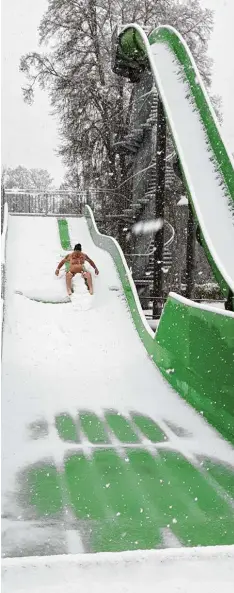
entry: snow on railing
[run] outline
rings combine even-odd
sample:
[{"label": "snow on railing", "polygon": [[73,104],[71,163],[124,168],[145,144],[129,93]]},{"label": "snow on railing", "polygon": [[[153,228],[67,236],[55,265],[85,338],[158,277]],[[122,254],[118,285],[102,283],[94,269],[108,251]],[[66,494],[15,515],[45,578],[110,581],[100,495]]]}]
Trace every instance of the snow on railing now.
[{"label": "snow on railing", "polygon": [[108,198],[114,197],[115,201],[120,200],[123,205],[123,210],[129,206],[129,200],[121,192],[114,190],[101,190],[90,187],[88,189],[79,191],[67,190],[62,191],[58,190],[39,191],[33,190],[11,189],[4,190],[5,200],[8,204],[9,213],[16,215],[51,216],[74,216],[81,215],[85,204],[90,205],[97,213],[101,214],[104,219],[108,213]]},{"label": "snow on railing", "polygon": [[8,223],[8,205],[6,201],[4,204],[4,210],[3,229],[1,239],[1,262],[5,264],[5,251],[6,239]]},{"label": "snow on railing", "polygon": [[6,243],[8,224],[8,205],[6,201],[4,204],[4,210],[3,229],[1,237],[1,332],[3,331],[4,311],[5,289],[5,259],[6,247]]}]

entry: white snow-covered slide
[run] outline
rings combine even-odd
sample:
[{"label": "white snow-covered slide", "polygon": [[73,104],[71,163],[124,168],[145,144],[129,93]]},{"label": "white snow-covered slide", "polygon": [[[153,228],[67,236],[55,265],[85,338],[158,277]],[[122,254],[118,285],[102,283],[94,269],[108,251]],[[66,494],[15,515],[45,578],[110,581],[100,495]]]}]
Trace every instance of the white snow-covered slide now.
[{"label": "white snow-covered slide", "polygon": [[[87,206],[85,218],[67,220],[72,245],[79,241],[100,269],[100,275],[94,278],[94,297],[90,297],[92,305],[89,311],[76,311],[71,304],[55,304],[36,301],[17,294],[19,285],[33,295],[40,289],[44,297],[57,289],[62,295],[65,290],[65,277],[55,278],[54,271],[61,254],[61,248],[57,220],[43,217],[9,216],[6,250],[6,275],[2,370],[2,548],[5,592],[28,590],[45,591],[47,586],[57,586],[56,561],[51,555],[72,554],[79,574],[78,580],[83,578],[83,552],[136,549],[140,547],[179,547],[183,531],[182,518],[186,511],[192,526],[199,522],[203,539],[208,528],[214,530],[213,541],[217,542],[217,534],[208,515],[206,524],[201,499],[210,493],[232,532],[231,506],[228,496],[209,473],[201,468],[200,459],[211,460],[227,467],[234,465],[232,448],[190,407],[169,386],[148,355],[138,335],[128,308],[123,286],[111,255],[93,243],[89,229],[96,233],[91,211]],[[170,486],[168,492],[168,510],[172,491],[173,506],[179,502],[177,517],[166,521],[158,506],[158,484],[163,483],[164,464],[166,468],[165,480]],[[105,572],[106,582],[110,583],[113,556],[103,556],[100,580]],[[178,489],[175,482],[178,462],[182,464],[184,491]],[[199,501],[194,494],[188,495],[191,479],[195,480],[196,471],[198,478]],[[148,470],[155,476],[155,494],[149,491]],[[51,557],[35,559],[36,580],[33,559],[21,560],[18,556],[42,556],[46,554]],[[70,556],[65,566],[67,585],[73,585],[69,568]],[[55,571],[45,575],[45,570],[52,562]],[[141,313],[143,324],[152,339],[152,334]],[[23,569],[26,565],[29,570],[26,583]],[[134,467],[133,462],[139,454],[139,466]],[[96,590],[95,574],[90,591]],[[106,237],[111,249],[115,241]],[[209,577],[210,571],[208,563],[204,569]],[[158,573],[159,583],[166,575]],[[145,462],[152,464],[145,473]],[[132,288],[138,305],[136,292],[131,279]],[[139,553],[130,557],[137,562]],[[125,557],[121,556],[121,567],[125,562]],[[132,518],[131,504],[136,511]],[[102,429],[107,436],[103,441]],[[74,474],[74,463],[78,465]]]},{"label": "white snow-covered slide", "polygon": [[136,62],[140,49],[140,59],[146,52],[155,83],[163,103],[168,123],[170,127],[181,165],[190,200],[200,228],[202,241],[215,274],[225,295],[230,289],[234,294],[234,175],[232,158],[224,144],[218,122],[195,62],[185,41],[176,30],[168,26],[156,28],[148,37],[140,26],[136,24],[129,24],[122,29],[119,38],[120,63],[127,56]]}]

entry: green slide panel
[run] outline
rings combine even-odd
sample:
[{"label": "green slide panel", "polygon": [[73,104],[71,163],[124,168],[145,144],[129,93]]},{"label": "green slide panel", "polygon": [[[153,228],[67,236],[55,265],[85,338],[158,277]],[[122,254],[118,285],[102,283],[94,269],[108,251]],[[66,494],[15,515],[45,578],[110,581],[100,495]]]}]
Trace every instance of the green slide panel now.
[{"label": "green slide panel", "polygon": [[128,306],[136,329],[148,353],[171,386],[205,418],[227,440],[234,444],[234,313],[207,309],[175,294],[170,294],[164,309],[156,335],[150,330],[143,314],[135,286],[122,251],[116,240],[111,237],[99,233],[90,206],[85,206],[85,214],[91,235],[95,244],[110,253],[114,261],[120,277]]},{"label": "green slide panel", "polygon": [[222,314],[203,309],[183,299],[178,300],[178,296],[171,294],[167,302],[161,318],[156,336],[157,347],[161,361],[160,370],[168,380],[168,372],[171,385],[200,413],[227,439],[234,443],[234,317],[227,313]]},{"label": "green slide panel", "polygon": [[68,224],[66,219],[58,219],[58,225],[60,240],[62,248],[67,251],[72,249],[71,246],[69,234],[68,229]]}]

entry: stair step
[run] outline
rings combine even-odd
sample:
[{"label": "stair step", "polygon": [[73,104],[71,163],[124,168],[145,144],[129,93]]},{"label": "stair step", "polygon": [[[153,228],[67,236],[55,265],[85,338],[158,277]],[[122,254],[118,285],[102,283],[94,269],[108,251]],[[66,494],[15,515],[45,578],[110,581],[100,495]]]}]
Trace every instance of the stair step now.
[{"label": "stair step", "polygon": [[152,200],[153,200],[154,196],[154,194],[145,194],[144,199],[146,199],[148,203],[149,202]]},{"label": "stair step", "polygon": [[125,150],[126,150],[131,153],[134,154],[136,154],[138,150],[139,149],[135,149],[137,148],[129,145],[124,144],[126,145],[124,145]]},{"label": "stair step", "polygon": [[[173,264],[167,264],[169,263],[162,262],[162,267],[164,267],[170,269],[172,265]],[[147,275],[147,276],[151,278],[153,277],[154,270],[153,269],[151,270],[145,274]]]},{"label": "stair step", "polygon": [[[167,258],[170,257],[168,258],[172,258],[172,255],[170,251],[164,251],[163,249],[163,256]],[[153,259],[153,253],[150,257]],[[152,248],[152,249],[154,248],[154,244]]]},{"label": "stair step", "polygon": [[123,210],[123,214],[130,215],[128,214],[133,214],[133,209],[132,208],[128,208]]},{"label": "stair step", "polygon": [[[163,261],[172,262],[172,257],[163,256]],[[154,264],[154,263],[153,259],[152,261],[148,262],[148,267],[149,269],[153,268]]]},{"label": "stair step", "polygon": [[[163,262],[162,260],[163,265],[170,266],[172,265],[172,260],[165,260],[163,257]],[[148,268],[146,269],[152,272],[154,268],[153,264],[151,268],[151,266],[146,267]]]},{"label": "stair step", "polygon": [[[163,254],[163,258],[164,260],[168,260],[172,261],[172,256],[169,254]],[[149,260],[148,265],[150,266],[152,265],[153,267],[154,262],[153,255],[151,255]]]},{"label": "stair step", "polygon": [[149,199],[145,197],[141,198],[140,197],[139,202],[143,205],[145,204],[146,206],[149,202]]}]

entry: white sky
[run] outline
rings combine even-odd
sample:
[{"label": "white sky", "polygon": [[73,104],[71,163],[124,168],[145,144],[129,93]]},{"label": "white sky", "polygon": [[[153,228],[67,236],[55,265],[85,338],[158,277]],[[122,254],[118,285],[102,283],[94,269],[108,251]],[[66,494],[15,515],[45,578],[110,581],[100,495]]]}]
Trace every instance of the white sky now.
[{"label": "white sky", "polygon": [[[24,77],[19,72],[19,61],[22,54],[37,49],[37,29],[38,25],[47,5],[47,0],[2,0],[2,164],[7,166],[14,167],[20,164],[29,167],[38,167],[47,169],[53,177],[56,184],[61,183],[64,173],[61,161],[54,152],[59,143],[56,122],[49,114],[50,108],[46,92],[36,92],[34,105],[30,107],[23,102],[21,87],[24,83]],[[234,86],[234,38],[233,34],[234,20],[234,0],[200,0],[201,5],[215,9],[215,25],[209,48],[209,53],[214,60],[213,75],[213,86],[212,91],[221,95],[223,103],[223,136],[230,150],[234,153],[234,121],[233,108]]]},{"label": "white sky", "polygon": [[23,100],[21,88],[25,83],[25,78],[19,71],[19,62],[22,54],[38,49],[38,41],[37,28],[41,18],[47,6],[47,0],[2,0],[2,140],[2,164],[7,166],[14,167],[20,164],[29,168],[35,167],[47,169],[54,179],[54,184],[60,184],[65,173],[61,161],[54,152],[59,143],[56,120],[50,116],[50,107],[46,92],[36,91],[33,107],[26,105]]},{"label": "white sky", "polygon": [[212,82],[213,80],[212,92],[221,96],[222,101],[223,124],[222,128],[224,140],[232,153],[234,153],[234,109],[233,111],[234,84],[234,0],[200,0],[200,4],[205,7],[215,10],[214,19],[215,19],[213,32],[209,46],[209,53],[214,61]]}]

